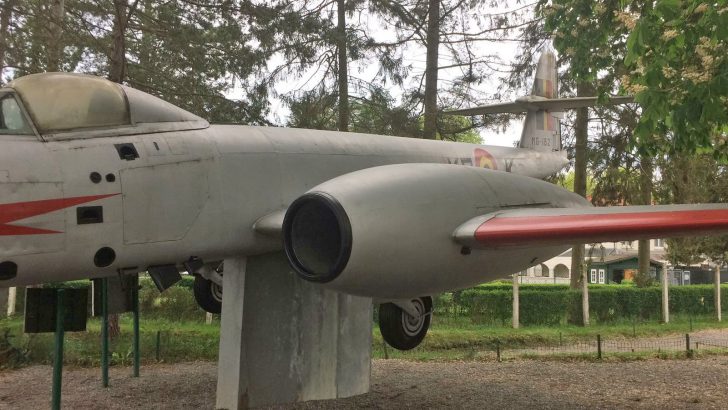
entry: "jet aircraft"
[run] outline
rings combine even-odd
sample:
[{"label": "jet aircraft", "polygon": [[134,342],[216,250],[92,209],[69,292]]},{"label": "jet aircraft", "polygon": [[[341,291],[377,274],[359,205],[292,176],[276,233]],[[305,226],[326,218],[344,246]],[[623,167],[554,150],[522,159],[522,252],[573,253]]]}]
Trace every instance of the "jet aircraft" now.
[{"label": "jet aircraft", "polygon": [[595,103],[594,99],[558,99],[553,54],[545,54],[538,66],[533,96],[495,107],[482,107],[456,112],[469,115],[504,110],[528,111],[521,143],[515,148],[326,131],[214,124],[151,95],[98,77],[63,73],[36,74],[18,78],[0,90],[0,286],[7,287],[147,271],[186,270],[196,275],[195,296],[205,310],[220,312],[222,261],[236,255],[254,256],[284,250],[292,268],[302,279],[332,290],[373,298],[381,304],[380,327],[386,340],[398,349],[411,349],[422,341],[429,325],[433,294],[470,286],[517,272],[557,255],[576,243],[728,232],[728,206],[721,204],[595,208],[583,198],[541,179],[560,171],[568,162],[560,143],[558,111]]}]

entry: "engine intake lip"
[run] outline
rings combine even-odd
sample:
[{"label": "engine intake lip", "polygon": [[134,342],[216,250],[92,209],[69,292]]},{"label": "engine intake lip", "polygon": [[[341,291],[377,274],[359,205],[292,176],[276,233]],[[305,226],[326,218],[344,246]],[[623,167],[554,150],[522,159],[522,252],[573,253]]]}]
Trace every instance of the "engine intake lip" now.
[{"label": "engine intake lip", "polygon": [[284,250],[291,266],[302,278],[308,281],[322,283],[333,281],[342,273],[350,258],[352,247],[352,233],[350,220],[344,209],[337,199],[325,192],[309,192],[296,199],[289,207],[283,220],[283,230]]}]

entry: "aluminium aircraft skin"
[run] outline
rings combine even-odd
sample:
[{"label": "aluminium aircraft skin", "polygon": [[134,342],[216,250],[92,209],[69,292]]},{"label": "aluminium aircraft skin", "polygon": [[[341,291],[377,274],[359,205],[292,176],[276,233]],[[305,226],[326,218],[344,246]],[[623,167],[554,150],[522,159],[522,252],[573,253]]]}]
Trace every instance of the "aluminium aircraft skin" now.
[{"label": "aluminium aircraft skin", "polygon": [[[193,256],[209,260],[220,260],[229,255],[255,255],[281,249],[280,239],[259,234],[251,228],[259,218],[284,209],[296,198],[322,182],[353,171],[390,164],[411,163],[433,163],[480,167],[540,178],[553,174],[568,163],[564,152],[542,152],[521,149],[326,131],[231,125],[206,125],[198,129],[119,135],[111,129],[19,134],[0,134],[0,261],[17,264],[17,276],[0,282],[3,287],[113,275],[120,270],[144,270],[150,266],[183,263]],[[78,207],[103,207],[103,223],[78,223]],[[88,82],[90,78],[74,75],[46,74],[32,76],[31,81],[54,84],[74,77]],[[102,248],[112,248],[116,256],[111,266],[101,267],[94,264],[95,253]],[[116,147],[120,144],[133,144],[139,157],[132,160],[121,159]],[[23,82],[19,80],[3,91],[21,102]],[[101,176],[99,183],[92,180],[94,172]],[[30,118],[32,107],[22,110]],[[145,97],[153,103],[162,103],[153,97]]]},{"label": "aluminium aircraft skin", "polygon": [[[576,235],[582,211],[592,206],[586,200],[540,179],[559,171],[568,163],[564,152],[550,144],[529,145],[525,133],[520,148],[512,148],[326,131],[230,125],[210,125],[204,120],[145,93],[98,78],[73,74],[51,73],[22,77],[0,91],[3,125],[0,135],[0,288],[145,271],[152,266],[181,265],[192,257],[211,262],[234,256],[253,256],[283,249],[284,217],[297,227],[290,206],[311,196],[330,198],[347,216],[350,252],[343,256],[338,243],[332,247],[339,252],[335,274],[320,278],[304,256],[291,263],[300,276],[335,290],[382,299],[405,299],[469,286],[516,272],[555,256],[571,246],[572,238],[587,242],[595,235]],[[664,210],[667,229],[655,231],[662,236],[700,232],[722,232],[728,229],[728,212],[723,204]],[[542,209],[558,208],[570,215],[556,215],[555,235],[543,241],[518,242],[529,237],[528,227],[518,235],[498,224],[495,240],[488,223],[514,220],[508,212],[525,209],[535,218],[549,218]],[[682,211],[715,211],[698,230],[683,226],[669,230]],[[646,230],[638,221],[653,208],[633,208],[628,226],[608,238],[626,239]],[[557,139],[558,127],[529,113],[527,127],[537,123]],[[285,248],[290,260],[299,248],[295,243]],[[314,265],[323,259],[312,255]]]}]

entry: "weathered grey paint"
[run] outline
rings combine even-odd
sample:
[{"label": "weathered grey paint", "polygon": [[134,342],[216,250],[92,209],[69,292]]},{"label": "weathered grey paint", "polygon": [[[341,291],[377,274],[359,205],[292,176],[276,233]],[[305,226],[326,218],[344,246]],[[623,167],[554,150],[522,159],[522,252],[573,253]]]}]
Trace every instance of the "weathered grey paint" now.
[{"label": "weathered grey paint", "polygon": [[562,245],[513,250],[505,249],[475,249],[469,254],[463,254],[461,245],[452,239],[453,227],[478,215],[490,213],[504,207],[553,206],[567,206],[578,202],[574,195],[551,184],[531,178],[469,167],[459,167],[442,164],[398,164],[370,168],[334,178],[313,188],[311,192],[325,193],[336,199],[347,213],[352,233],[352,250],[345,269],[333,280],[326,283],[326,287],[351,294],[389,299],[398,299],[435,294],[445,289],[463,288],[525,269],[531,264],[546,260],[564,251],[568,246]]},{"label": "weathered grey paint", "polygon": [[[557,171],[567,162],[564,153],[546,153],[520,149],[336,132],[224,125],[195,130],[41,142],[36,135],[0,135],[0,199],[7,204],[38,200],[120,194],[85,205],[98,205],[104,208],[104,224],[76,225],[75,206],[19,221],[19,225],[36,227],[63,232],[55,235],[0,236],[0,260],[12,260],[20,266],[17,278],[2,282],[3,287],[115,274],[118,269],[180,263],[193,256],[213,261],[236,255],[257,255],[281,249],[280,239],[255,232],[253,225],[261,217],[284,210],[298,196],[329,179],[354,171],[387,164],[424,162],[488,167],[534,177],[543,177]],[[108,268],[97,268],[93,262],[95,252],[104,245],[113,248],[118,256]],[[131,161],[122,160],[113,145],[132,142],[140,157]],[[90,182],[91,172],[114,175],[115,181]]]}]

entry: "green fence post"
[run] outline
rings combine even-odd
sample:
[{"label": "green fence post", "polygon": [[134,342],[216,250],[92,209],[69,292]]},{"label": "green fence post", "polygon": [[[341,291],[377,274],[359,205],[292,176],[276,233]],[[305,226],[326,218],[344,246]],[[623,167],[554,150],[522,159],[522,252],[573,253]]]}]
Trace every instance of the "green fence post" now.
[{"label": "green fence post", "polygon": [[140,369],[140,344],[139,337],[140,339],[139,322],[139,294],[138,281],[133,287],[132,291],[133,303],[133,350],[134,358],[133,373],[133,377],[139,377]]},{"label": "green fence post", "polygon": [[64,319],[65,315],[64,308],[64,289],[57,289],[56,318],[55,347],[52,388],[52,410],[60,410],[61,406],[61,396],[62,379],[63,357],[64,329]]},{"label": "green fence post", "polygon": [[102,364],[102,383],[103,387],[109,387],[109,378],[108,374],[109,368],[109,354],[108,316],[108,278],[102,278],[101,281],[102,315],[102,327],[101,331],[102,339],[101,366]]},{"label": "green fence post", "polygon": [[597,334],[597,351],[598,359],[601,360],[602,358],[602,345],[601,338],[600,334]]}]

